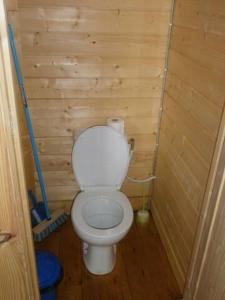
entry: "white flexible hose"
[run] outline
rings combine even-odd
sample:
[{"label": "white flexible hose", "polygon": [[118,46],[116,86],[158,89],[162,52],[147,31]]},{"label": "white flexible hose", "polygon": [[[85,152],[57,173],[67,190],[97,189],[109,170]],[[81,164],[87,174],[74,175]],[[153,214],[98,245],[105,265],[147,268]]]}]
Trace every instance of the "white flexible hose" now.
[{"label": "white flexible hose", "polygon": [[[125,177],[128,177],[126,178],[132,182],[137,183],[142,183],[149,182],[157,178],[155,177],[157,176],[152,175],[146,178],[142,179],[137,179],[130,177],[128,175]],[[133,155],[133,150],[130,150],[130,161]]]},{"label": "white flexible hose", "polygon": [[157,178],[155,177],[157,176],[150,176],[146,178],[142,179],[137,179],[130,177],[127,175],[127,177],[126,175],[127,179],[135,183],[142,183],[149,182]]}]

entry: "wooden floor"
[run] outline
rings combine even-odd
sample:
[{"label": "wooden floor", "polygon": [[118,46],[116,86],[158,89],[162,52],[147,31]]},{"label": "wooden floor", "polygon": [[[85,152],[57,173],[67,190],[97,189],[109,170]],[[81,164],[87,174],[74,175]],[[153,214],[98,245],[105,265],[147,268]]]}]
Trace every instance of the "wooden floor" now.
[{"label": "wooden floor", "polygon": [[111,274],[103,276],[95,276],[90,274],[84,267],[81,257],[81,244],[79,239],[73,230],[71,222],[68,222],[44,241],[36,245],[37,249],[48,249],[58,256],[64,268],[64,277],[58,288],[58,300],[125,300],[176,300],[181,298],[178,287],[169,265],[168,260],[153,221],[151,219],[148,225],[144,227],[134,222],[130,231],[124,240],[122,240],[118,246],[118,251],[117,262],[114,270]]}]

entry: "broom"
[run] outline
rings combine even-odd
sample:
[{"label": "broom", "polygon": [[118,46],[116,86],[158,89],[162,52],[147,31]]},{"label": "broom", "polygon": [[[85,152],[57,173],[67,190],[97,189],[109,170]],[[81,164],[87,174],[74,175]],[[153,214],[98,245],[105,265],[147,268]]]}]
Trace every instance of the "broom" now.
[{"label": "broom", "polygon": [[56,211],[51,214],[48,207],[48,202],[44,182],[41,171],[40,164],[38,157],[38,153],[33,132],[27,100],[23,84],[22,77],[15,45],[13,31],[11,26],[9,23],[8,28],[9,40],[13,59],[15,67],[17,79],[21,95],[28,131],[32,148],[33,155],[36,169],[40,186],[42,199],[42,203],[45,211],[46,218],[43,220],[36,226],[32,229],[33,235],[35,241],[41,241],[48,236],[51,232],[55,231],[58,227],[66,221],[68,217],[64,210],[60,209]]}]

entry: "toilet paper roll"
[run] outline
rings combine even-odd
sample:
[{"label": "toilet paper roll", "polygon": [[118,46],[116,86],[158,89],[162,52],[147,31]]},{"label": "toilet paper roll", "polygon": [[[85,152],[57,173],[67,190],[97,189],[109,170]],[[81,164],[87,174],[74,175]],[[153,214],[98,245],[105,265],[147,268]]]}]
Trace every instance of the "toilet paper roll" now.
[{"label": "toilet paper roll", "polygon": [[113,128],[122,134],[124,134],[124,120],[120,118],[109,118],[107,121],[107,125]]}]

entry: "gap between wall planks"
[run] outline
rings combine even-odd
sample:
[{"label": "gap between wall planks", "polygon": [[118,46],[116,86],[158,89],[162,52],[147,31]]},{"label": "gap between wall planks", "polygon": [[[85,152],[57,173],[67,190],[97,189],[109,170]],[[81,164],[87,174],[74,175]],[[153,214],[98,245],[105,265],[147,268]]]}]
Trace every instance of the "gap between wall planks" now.
[{"label": "gap between wall planks", "polygon": [[209,0],[202,3],[197,1],[177,0],[176,2],[171,43],[169,51],[169,62],[164,101],[164,110],[162,120],[158,161],[156,175],[158,179],[155,184],[152,206],[154,218],[162,238],[181,289],[183,290],[189,264],[201,206],[206,185],[218,130],[224,101],[224,83],[223,76],[225,69],[223,62],[224,19],[220,18],[225,10],[224,2],[218,1],[216,6]]},{"label": "gap between wall planks", "polygon": [[[22,43],[23,72],[25,79],[25,85],[28,97],[32,120],[40,154],[40,158],[51,206],[66,206],[68,211],[74,197],[79,189],[74,179],[71,167],[71,154],[74,132],[77,128],[91,126],[105,123],[108,117],[116,116],[124,118],[128,137],[134,137],[136,141],[136,148],[128,174],[137,178],[143,178],[152,174],[152,165],[155,146],[164,59],[165,53],[171,1],[162,0],[140,1],[135,0],[122,2],[118,1],[66,1],[62,2],[56,1],[19,1],[18,5],[18,11],[11,14],[13,25],[19,29]],[[141,206],[141,197],[143,187],[126,181],[122,189],[127,193],[135,209]],[[36,184],[37,196],[40,190]]]}]

